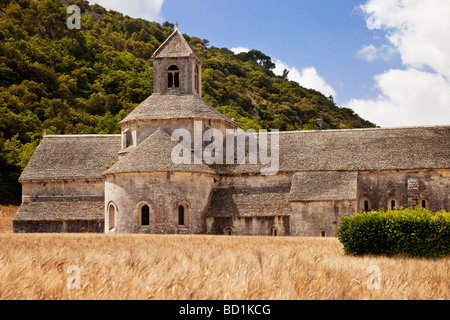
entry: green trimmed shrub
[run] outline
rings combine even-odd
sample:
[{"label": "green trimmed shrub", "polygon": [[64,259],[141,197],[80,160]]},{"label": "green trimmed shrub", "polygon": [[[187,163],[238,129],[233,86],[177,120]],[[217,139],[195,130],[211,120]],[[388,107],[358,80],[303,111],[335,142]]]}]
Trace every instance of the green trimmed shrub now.
[{"label": "green trimmed shrub", "polygon": [[389,256],[398,255],[433,258],[442,257],[450,255],[450,213],[443,211],[435,213],[421,207],[413,208],[375,211],[369,212],[361,212],[351,217],[342,217],[337,232],[337,236],[344,247],[345,254],[362,255],[368,254],[375,255],[385,255]]}]

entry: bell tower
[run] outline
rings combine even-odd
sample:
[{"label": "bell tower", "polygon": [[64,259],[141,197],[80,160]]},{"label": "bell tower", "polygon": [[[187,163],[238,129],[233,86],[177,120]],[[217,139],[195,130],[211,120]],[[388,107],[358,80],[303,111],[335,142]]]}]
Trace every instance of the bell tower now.
[{"label": "bell tower", "polygon": [[161,127],[168,133],[181,128],[186,129],[194,136],[195,120],[202,123],[202,133],[211,128],[215,128],[222,131],[225,136],[226,129],[237,129],[238,125],[205,102],[202,98],[202,83],[201,75],[202,61],[180,32],[178,26],[175,30],[159,48],[153,53],[153,82],[154,90],[153,94],[143,101],[119,123],[122,133],[122,149],[119,153],[120,158],[125,156],[138,146]]},{"label": "bell tower", "polygon": [[152,57],[153,61],[154,83],[154,93],[158,94],[181,95],[197,95],[201,97],[201,70],[202,64],[201,60],[180,32],[177,25],[176,29],[168,38],[155,52]]}]

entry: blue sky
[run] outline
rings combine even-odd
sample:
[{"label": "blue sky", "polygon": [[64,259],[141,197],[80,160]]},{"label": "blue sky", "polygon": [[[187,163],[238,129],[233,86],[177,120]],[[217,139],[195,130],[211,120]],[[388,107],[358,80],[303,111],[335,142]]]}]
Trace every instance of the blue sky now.
[{"label": "blue sky", "polygon": [[450,29],[450,1],[446,0],[283,0],[274,1],[262,0],[188,0],[89,0],[133,17],[140,17],[148,20],[178,22],[183,33],[209,40],[211,45],[236,50],[257,49],[270,56],[277,64],[276,73],[287,67],[290,71],[290,79],[334,97],[337,105],[349,107],[365,118],[381,126],[401,126],[450,124],[450,42],[446,35]]},{"label": "blue sky", "polygon": [[317,71],[336,92],[336,102],[342,103],[351,98],[374,95],[361,85],[371,86],[373,75],[396,63],[381,61],[369,63],[357,58],[356,53],[362,46],[373,42],[377,34],[367,28],[362,11],[355,9],[357,2],[349,0],[329,1],[322,0],[294,1],[278,1],[274,6],[274,1],[248,0],[210,1],[196,0],[192,1],[174,0],[166,0],[162,8],[163,17],[171,21],[178,21],[182,32],[208,39],[211,45],[230,48],[241,47],[260,50],[274,59],[278,59],[297,69],[314,66]]}]

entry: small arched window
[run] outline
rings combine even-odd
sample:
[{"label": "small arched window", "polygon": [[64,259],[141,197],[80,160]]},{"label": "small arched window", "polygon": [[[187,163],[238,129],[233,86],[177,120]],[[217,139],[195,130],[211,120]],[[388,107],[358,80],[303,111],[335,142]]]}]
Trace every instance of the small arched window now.
[{"label": "small arched window", "polygon": [[367,212],[371,210],[372,210],[372,206],[370,198],[366,196],[365,196],[360,199],[360,203],[359,207],[361,211]]},{"label": "small arched window", "polygon": [[322,237],[326,237],[326,230],[324,229],[323,228],[320,232],[320,236]]},{"label": "small arched window", "polygon": [[110,231],[115,228],[115,208],[113,204],[110,204],[108,211],[109,211],[109,226],[108,230]]},{"label": "small arched window", "polygon": [[278,236],[278,229],[275,227],[274,226],[271,230],[271,235],[274,236]]},{"label": "small arched window", "polygon": [[396,199],[391,199],[389,205],[390,205],[390,209],[393,210],[397,207],[398,207],[398,204]]},{"label": "small arched window", "polygon": [[168,88],[174,88],[172,87],[178,88],[180,85],[180,73],[179,69],[176,65],[173,65],[169,66],[167,74],[168,76]]},{"label": "small arched window", "polygon": [[392,196],[388,198],[387,208],[391,210],[395,210],[395,209],[400,207],[400,204],[398,198],[394,197],[396,196]]},{"label": "small arched window", "polygon": [[178,225],[181,226],[185,226],[185,209],[184,205],[179,205],[178,208]]},{"label": "small arched window", "polygon": [[144,226],[149,226],[150,224],[150,209],[148,205],[143,205],[141,209],[141,225]]},{"label": "small arched window", "polygon": [[226,227],[224,231],[225,235],[231,236],[233,232],[233,229],[230,227]]},{"label": "small arched window", "polygon": [[422,208],[428,208],[428,201],[427,199],[423,199],[422,198],[421,203]]}]

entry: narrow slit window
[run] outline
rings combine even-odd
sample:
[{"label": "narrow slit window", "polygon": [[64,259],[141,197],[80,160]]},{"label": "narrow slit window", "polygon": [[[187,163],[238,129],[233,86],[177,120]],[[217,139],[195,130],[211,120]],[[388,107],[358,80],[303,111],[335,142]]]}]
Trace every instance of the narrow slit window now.
[{"label": "narrow slit window", "polygon": [[427,208],[427,203],[425,199],[421,201],[421,202],[423,208]]},{"label": "narrow slit window", "polygon": [[396,201],[395,200],[391,200],[391,210],[394,210],[396,207]]},{"label": "narrow slit window", "polygon": [[115,228],[115,209],[114,205],[111,204],[109,207],[109,229],[110,231]]},{"label": "narrow slit window", "polygon": [[168,86],[169,88],[173,87],[173,81],[174,83],[173,75],[172,73],[168,73]]},{"label": "narrow slit window", "polygon": [[141,209],[141,222],[142,226],[149,226],[150,224],[150,210],[148,205],[144,205]]},{"label": "narrow slit window", "polygon": [[197,64],[195,67],[195,78],[194,76],[195,91],[198,95],[199,93],[199,69]]},{"label": "narrow slit window", "polygon": [[272,230],[272,236],[276,236],[274,237],[278,236],[278,232],[276,231],[278,231],[276,227],[273,227]]},{"label": "narrow slit window", "polygon": [[177,89],[180,85],[179,78],[179,73],[175,73],[174,76],[174,85]]},{"label": "narrow slit window", "polygon": [[364,202],[364,211],[367,212],[369,211],[369,202],[370,201],[366,200]]},{"label": "narrow slit window", "polygon": [[185,209],[183,205],[180,205],[178,208],[178,225],[183,226],[185,225]]}]

